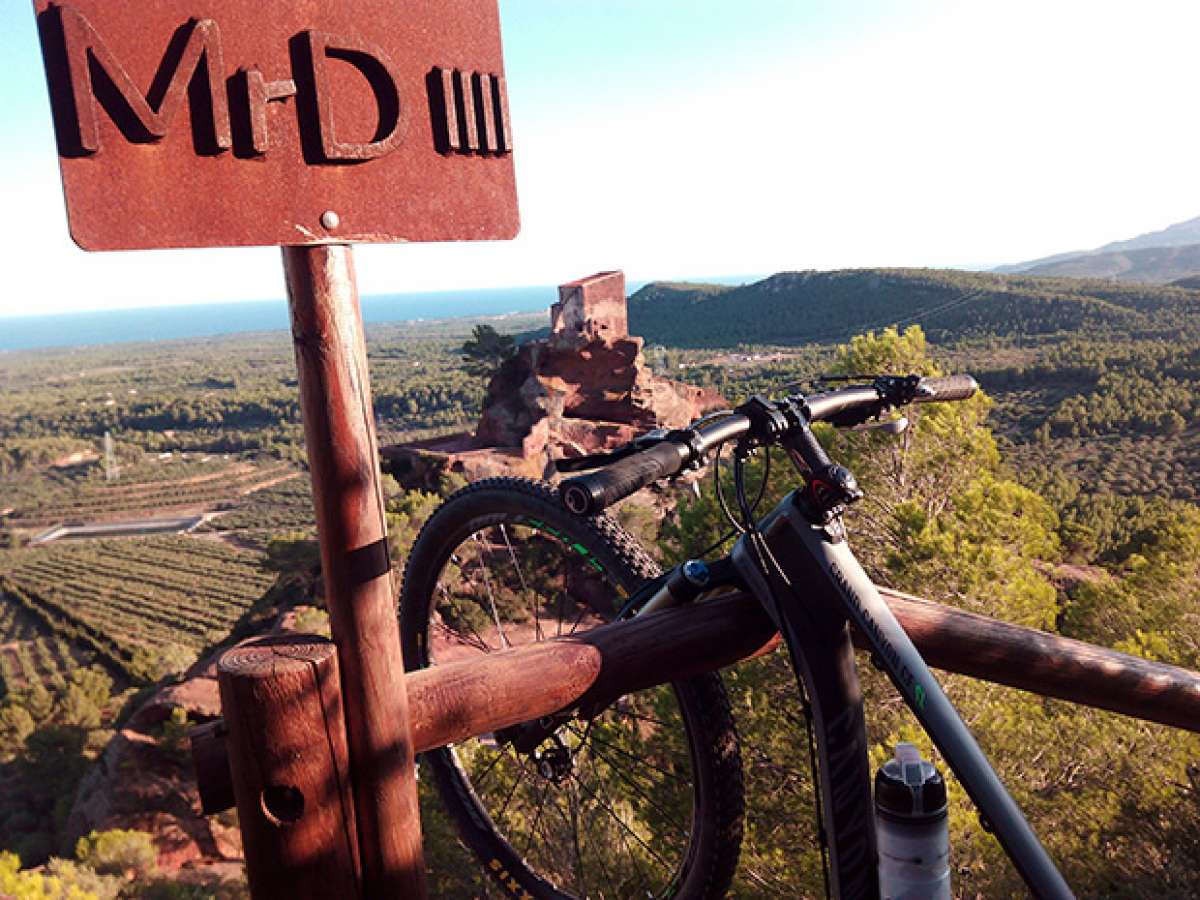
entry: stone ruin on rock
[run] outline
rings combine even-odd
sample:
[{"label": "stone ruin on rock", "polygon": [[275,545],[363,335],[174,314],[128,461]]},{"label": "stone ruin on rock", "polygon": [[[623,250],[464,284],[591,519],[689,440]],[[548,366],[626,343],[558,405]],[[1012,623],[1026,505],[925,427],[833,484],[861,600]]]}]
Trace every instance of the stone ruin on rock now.
[{"label": "stone ruin on rock", "polygon": [[722,397],[713,391],[685,385],[651,373],[642,355],[643,339],[628,335],[624,274],[618,271],[601,273],[559,286],[559,300],[551,306],[551,332],[547,338],[523,343],[515,356],[503,365],[488,384],[481,418],[475,433],[382,448],[383,467],[407,487],[433,488],[444,473],[457,472],[471,480],[504,473],[546,478],[553,473],[552,460],[609,450],[654,427],[681,427],[711,409],[725,405]]}]

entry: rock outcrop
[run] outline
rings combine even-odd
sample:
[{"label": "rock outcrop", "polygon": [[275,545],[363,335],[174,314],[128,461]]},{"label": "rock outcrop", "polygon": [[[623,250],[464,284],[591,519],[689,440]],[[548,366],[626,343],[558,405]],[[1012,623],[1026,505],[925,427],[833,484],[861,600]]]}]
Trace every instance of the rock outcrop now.
[{"label": "rock outcrop", "polygon": [[546,339],[527,342],[494,375],[488,387],[480,421],[474,434],[383,448],[384,467],[409,487],[432,487],[445,472],[459,472],[469,480],[495,474],[550,475],[555,459],[585,455],[614,447],[653,427],[678,427],[725,403],[715,392],[678,383],[652,373],[644,363],[642,338],[628,335],[624,275],[620,272],[605,272],[559,286],[559,300],[551,306],[551,333]]},{"label": "rock outcrop", "polygon": [[159,688],[110,740],[101,757],[81,783],[66,828],[72,841],[90,832],[119,828],[146,831],[154,836],[160,870],[170,873],[185,867],[203,867],[241,860],[241,841],[235,822],[224,817],[203,817],[186,740],[165,736],[164,724],[177,707],[186,711],[190,722],[203,722],[221,715],[216,678],[216,653],[191,667],[182,682]]},{"label": "rock outcrop", "polygon": [[67,847],[73,847],[77,839],[94,831],[129,829],[151,833],[156,850],[159,874],[171,880],[209,885],[242,878],[242,842],[234,811],[205,817],[197,783],[196,762],[177,711],[185,713],[188,726],[209,724],[222,716],[216,667],[220,656],[236,642],[254,635],[298,631],[297,603],[311,603],[320,581],[316,562],[298,564],[276,584],[224,642],[191,665],[180,678],[159,684],[121,725],[80,784],[64,828]]}]

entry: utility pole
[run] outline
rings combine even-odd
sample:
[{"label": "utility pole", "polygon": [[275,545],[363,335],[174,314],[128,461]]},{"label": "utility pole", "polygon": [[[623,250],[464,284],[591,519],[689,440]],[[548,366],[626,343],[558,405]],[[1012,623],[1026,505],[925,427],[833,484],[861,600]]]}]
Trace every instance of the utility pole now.
[{"label": "utility pole", "polygon": [[119,476],[120,469],[115,457],[114,443],[110,431],[105,430],[104,439],[104,463],[106,480],[110,482],[115,481]]}]

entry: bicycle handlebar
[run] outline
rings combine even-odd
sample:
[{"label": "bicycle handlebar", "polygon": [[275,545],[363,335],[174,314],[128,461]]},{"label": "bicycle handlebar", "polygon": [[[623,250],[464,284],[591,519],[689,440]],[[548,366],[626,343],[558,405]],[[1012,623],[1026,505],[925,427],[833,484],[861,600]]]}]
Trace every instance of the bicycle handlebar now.
[{"label": "bicycle handlebar", "polygon": [[597,471],[566,480],[560,487],[560,498],[569,511],[581,516],[591,515],[634,493],[657,480],[676,474],[688,461],[690,454],[688,446],[665,440],[655,446],[619,459]]},{"label": "bicycle handlebar", "polygon": [[[568,510],[579,516],[593,515],[655,482],[676,474],[714,448],[747,433],[751,427],[751,419],[741,413],[732,413],[713,422],[672,434],[650,448],[624,456],[596,471],[564,480],[559,487],[560,498]],[[888,381],[878,378],[874,384],[853,386],[807,397],[797,396],[788,399],[798,403],[808,421],[834,421],[836,425],[849,423],[836,421],[844,415],[861,422],[889,408],[911,402],[940,402],[969,399],[979,386],[969,374],[946,377]],[[902,396],[895,396],[895,384],[912,388]]]}]

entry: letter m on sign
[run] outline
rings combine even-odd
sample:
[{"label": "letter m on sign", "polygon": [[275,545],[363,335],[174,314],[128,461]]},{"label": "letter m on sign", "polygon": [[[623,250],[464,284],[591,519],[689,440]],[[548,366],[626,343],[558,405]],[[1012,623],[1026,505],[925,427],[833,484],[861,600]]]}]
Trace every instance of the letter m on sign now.
[{"label": "letter m on sign", "polygon": [[[171,123],[189,92],[194,121],[203,122],[207,135],[197,134],[198,141],[214,153],[231,148],[230,120],[224,82],[224,65],[218,27],[213,20],[189,20],[172,38],[149,90],[144,95],[86,18],[71,6],[56,6],[48,10],[58,18],[59,33],[50,39],[61,39],[72,93],[79,149],[92,154],[100,149],[98,106],[102,105],[127,138],[135,142],[157,142],[166,136]],[[197,77],[202,65],[204,78]],[[207,108],[199,110],[202,101]]]}]

